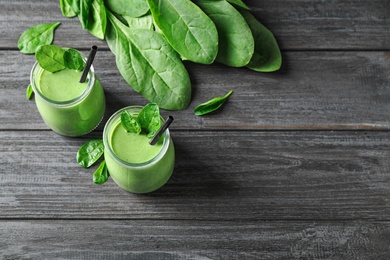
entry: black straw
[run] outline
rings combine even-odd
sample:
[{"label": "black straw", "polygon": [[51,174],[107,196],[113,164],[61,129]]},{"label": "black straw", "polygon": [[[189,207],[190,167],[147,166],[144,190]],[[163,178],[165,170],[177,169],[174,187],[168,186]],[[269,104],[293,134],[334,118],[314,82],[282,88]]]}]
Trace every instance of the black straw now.
[{"label": "black straw", "polygon": [[84,83],[88,74],[96,53],[97,51],[97,45],[96,47],[95,45],[91,47],[91,51],[90,52],[85,66],[81,77],[79,82],[82,83]]},{"label": "black straw", "polygon": [[169,116],[167,120],[165,122],[160,128],[149,142],[150,145],[155,145],[159,139],[172,122],[175,119],[171,116]]}]

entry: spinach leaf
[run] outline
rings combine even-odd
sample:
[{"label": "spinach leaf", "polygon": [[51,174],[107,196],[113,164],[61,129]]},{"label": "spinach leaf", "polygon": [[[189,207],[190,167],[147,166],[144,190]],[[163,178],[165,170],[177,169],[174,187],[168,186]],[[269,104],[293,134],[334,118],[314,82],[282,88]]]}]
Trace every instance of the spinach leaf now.
[{"label": "spinach leaf", "polygon": [[139,113],[137,117],[134,117],[126,110],[121,113],[121,121],[122,125],[126,130],[128,132],[139,134],[143,131],[146,133],[149,138],[152,138],[158,131],[162,127],[162,122],[158,105],[154,103],[149,103],[142,108]]},{"label": "spinach leaf", "polygon": [[94,164],[103,154],[104,150],[104,147],[103,140],[99,139],[95,140],[91,140],[83,144],[79,149],[76,157],[77,161],[82,167],[87,168]]},{"label": "spinach leaf", "polygon": [[105,160],[99,166],[95,172],[94,171],[93,177],[93,181],[95,184],[99,184],[99,185],[103,184],[107,181],[108,177],[108,171]]},{"label": "spinach leaf", "polygon": [[87,28],[90,33],[99,39],[103,40],[104,39],[107,25],[107,21],[106,10],[103,0],[93,0],[92,2],[89,19],[88,28]]},{"label": "spinach leaf", "polygon": [[67,49],[64,53],[64,63],[67,68],[76,70],[81,71],[83,70],[85,64],[83,59],[81,55],[77,50],[73,49],[69,48],[71,49]]},{"label": "spinach leaf", "polygon": [[214,98],[206,102],[201,104],[194,108],[194,112],[196,116],[197,114],[198,116],[207,114],[212,112],[216,110],[222,106],[222,105],[233,92],[231,89],[226,95],[219,97]]},{"label": "spinach leaf", "polygon": [[[127,39],[123,34],[111,20],[115,18],[117,23],[121,23],[118,19],[111,14],[107,9],[107,17],[108,21],[107,26],[105,38],[108,46],[111,51],[115,56],[124,50],[120,47],[119,38],[124,37],[123,42]],[[117,63],[118,68],[119,70],[119,67]]]},{"label": "spinach leaf", "polygon": [[148,4],[147,4],[146,0],[105,0],[105,3],[110,10],[118,14],[125,16],[135,17],[140,17],[148,12],[149,8]]},{"label": "spinach leaf", "polygon": [[64,16],[69,18],[73,17],[77,15],[68,1],[69,0],[60,0],[60,5],[61,11]]},{"label": "spinach leaf", "polygon": [[250,8],[241,0],[226,0],[229,2],[234,5],[244,9],[249,10]]},{"label": "spinach leaf", "polygon": [[32,96],[34,92],[33,93],[33,89],[31,85],[29,84],[27,88],[26,89],[26,97],[28,100],[31,99]]},{"label": "spinach leaf", "polygon": [[240,10],[240,12],[243,16],[247,22],[252,31],[255,41],[255,51],[253,56],[247,67],[253,70],[261,72],[271,72],[280,69],[282,62],[282,58],[280,50],[276,40],[271,32],[263,25],[249,12],[244,10]]},{"label": "spinach leaf", "polygon": [[88,29],[89,27],[89,22],[91,9],[92,1],[94,0],[79,0],[80,6],[80,11],[78,15],[83,29]]},{"label": "spinach leaf", "polygon": [[84,67],[84,61],[81,55],[77,50],[73,49],[69,49],[65,50],[58,46],[54,45],[42,45],[37,49],[36,54],[36,58],[40,66],[44,69],[53,73],[67,68],[81,71]]},{"label": "spinach leaf", "polygon": [[62,70],[66,68],[64,58],[64,54],[65,50],[55,45],[42,45],[37,48],[35,55],[38,62],[40,66],[44,69],[53,73]]},{"label": "spinach leaf", "polygon": [[155,134],[160,128],[162,124],[158,105],[153,103],[149,103],[151,104],[148,104],[142,108],[138,115],[138,121],[142,129],[143,129],[147,132],[147,136],[150,138],[154,136]]},{"label": "spinach leaf", "polygon": [[[80,0],[62,0],[65,2],[64,5],[69,6],[72,11],[76,14],[74,15],[79,15],[80,13]],[[70,15],[71,11],[69,11],[68,15]],[[60,3],[61,5],[61,2]]]},{"label": "spinach leaf", "polygon": [[230,4],[224,0],[220,1],[210,0],[195,0],[194,2],[208,15],[215,24],[217,28],[219,37],[219,41],[218,54],[216,60],[219,62],[232,67],[241,67],[247,65],[251,59],[254,52],[254,40],[250,29],[242,15]]},{"label": "spinach leaf", "polygon": [[210,64],[215,60],[218,50],[218,32],[212,20],[197,6],[189,0],[148,0],[148,3],[155,22],[161,30],[171,46],[180,54],[182,58],[199,63]]},{"label": "spinach leaf", "polygon": [[184,109],[188,106],[191,96],[191,85],[188,73],[177,54],[162,35],[154,31],[145,29],[130,29],[119,21],[115,16],[108,12],[108,16],[110,23],[106,37],[107,42],[111,50],[116,55],[116,64],[122,76],[133,89],[142,95],[151,102],[157,103],[160,107],[169,110],[179,110]]},{"label": "spinach leaf", "polygon": [[142,129],[141,130],[141,126],[139,123],[137,119],[132,116],[131,116],[129,112],[125,110],[121,114],[121,122],[126,131],[129,132],[133,133],[140,134]]},{"label": "spinach leaf", "polygon": [[133,29],[137,28],[142,29],[147,29],[151,30],[154,28],[153,23],[153,19],[150,13],[141,17],[135,18],[128,16],[123,16],[127,23],[129,28]]},{"label": "spinach leaf", "polygon": [[54,36],[54,31],[58,26],[61,23],[60,22],[49,24],[39,24],[32,27],[23,32],[18,41],[18,48],[22,53],[31,54],[35,53],[37,48],[41,45],[50,44],[52,43]]}]

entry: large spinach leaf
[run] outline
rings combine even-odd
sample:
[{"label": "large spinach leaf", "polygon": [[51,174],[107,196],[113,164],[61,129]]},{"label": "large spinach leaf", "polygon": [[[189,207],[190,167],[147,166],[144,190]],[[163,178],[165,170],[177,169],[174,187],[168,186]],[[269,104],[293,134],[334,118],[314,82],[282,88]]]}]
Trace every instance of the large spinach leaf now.
[{"label": "large spinach leaf", "polygon": [[218,32],[212,20],[197,6],[189,0],[148,0],[149,6],[155,22],[164,34],[170,44],[183,58],[197,63],[210,64],[215,60],[218,50]]},{"label": "large spinach leaf", "polygon": [[241,0],[227,0],[227,1],[236,6],[244,9],[249,10],[250,8]]},{"label": "large spinach leaf", "polygon": [[[66,3],[63,3],[67,8],[69,8],[73,10],[68,10],[65,16],[69,17],[73,17],[73,12],[75,15],[79,15],[80,11],[80,1],[82,0],[61,0],[64,2]],[[60,3],[61,6],[61,1]]]},{"label": "large spinach leaf", "polygon": [[149,7],[146,0],[105,0],[105,3],[107,6],[111,11],[124,16],[137,17],[139,17],[147,13],[149,9]]},{"label": "large spinach leaf", "polygon": [[254,51],[254,40],[250,29],[242,15],[230,4],[224,0],[195,0],[194,2],[210,17],[217,27],[219,38],[218,54],[216,60],[221,63],[234,67],[241,67],[247,65],[251,59]]},{"label": "large spinach leaf", "polygon": [[148,100],[159,105],[161,108],[169,110],[181,110],[186,108],[190,102],[191,92],[191,86],[188,73],[177,54],[161,34],[148,29],[131,29],[124,25],[111,13],[107,12],[109,21],[110,21],[106,39],[111,50],[115,54],[117,66],[122,76],[133,89],[144,96]]},{"label": "large spinach leaf", "polygon": [[90,33],[99,39],[103,40],[105,36],[106,26],[107,28],[107,22],[106,11],[103,0],[93,0],[91,7],[90,15],[89,17],[88,28],[87,28]]},{"label": "large spinach leaf", "polygon": [[73,9],[70,2],[67,1],[69,0],[60,0],[60,6],[62,14],[66,17],[71,18],[77,15],[75,11]]},{"label": "large spinach leaf", "polygon": [[88,29],[89,27],[90,15],[92,3],[93,0],[79,0],[80,5],[79,5],[80,7],[78,15],[80,21],[83,28],[84,29]]},{"label": "large spinach leaf", "polygon": [[127,23],[129,28],[149,29],[151,30],[154,28],[153,21],[151,14],[148,14],[141,17],[134,18],[134,17],[127,16],[123,16],[123,17]]},{"label": "large spinach leaf", "polygon": [[252,31],[255,41],[255,51],[253,56],[247,67],[253,70],[261,72],[272,72],[280,69],[282,62],[282,58],[280,50],[276,40],[272,32],[263,25],[249,12],[245,10],[239,10],[247,22]]}]

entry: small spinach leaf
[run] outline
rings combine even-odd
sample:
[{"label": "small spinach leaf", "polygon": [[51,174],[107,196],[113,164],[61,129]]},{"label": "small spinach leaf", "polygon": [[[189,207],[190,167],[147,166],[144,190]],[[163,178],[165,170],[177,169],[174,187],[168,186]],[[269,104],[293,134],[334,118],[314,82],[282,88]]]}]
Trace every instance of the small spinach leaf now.
[{"label": "small spinach leaf", "polygon": [[81,55],[77,50],[73,49],[69,48],[71,49],[67,49],[64,53],[64,63],[67,68],[76,70],[81,71],[83,70],[85,63],[84,65],[84,61]]},{"label": "small spinach leaf", "polygon": [[91,140],[83,144],[78,151],[76,157],[77,161],[82,167],[87,168],[94,164],[103,154],[104,150],[104,147],[103,140],[99,139],[95,140]]},{"label": "small spinach leaf", "polygon": [[141,128],[147,132],[147,136],[150,138],[154,136],[156,132],[160,129],[161,125],[162,124],[158,105],[153,103],[149,103],[151,104],[148,104],[142,108],[138,115],[138,121],[141,126]]},{"label": "small spinach leaf", "polygon": [[245,10],[239,10],[247,22],[252,31],[255,41],[255,51],[251,60],[246,67],[255,71],[264,72],[272,72],[280,69],[282,62],[282,58],[280,50],[276,40],[272,32],[263,25],[249,12]]},{"label": "small spinach leaf", "polygon": [[108,178],[108,171],[105,160],[99,166],[95,172],[94,171],[93,178],[93,182],[100,185],[106,182]]},{"label": "small spinach leaf", "polygon": [[26,97],[28,100],[31,99],[32,96],[34,92],[33,93],[33,89],[31,85],[29,84],[27,88],[26,89]]},{"label": "small spinach leaf", "polygon": [[64,57],[65,50],[55,45],[42,45],[37,48],[35,55],[38,62],[40,66],[44,69],[53,73],[62,70],[66,68],[65,64]]},{"label": "small spinach leaf", "polygon": [[201,104],[194,108],[194,111],[195,115],[204,115],[212,112],[216,110],[222,106],[222,105],[233,92],[231,89],[226,95],[219,97],[214,98],[206,102]]},{"label": "small spinach leaf", "polygon": [[133,133],[140,134],[142,129],[139,123],[136,118],[131,116],[129,112],[125,110],[121,114],[121,122],[123,126],[127,132],[131,132]]},{"label": "small spinach leaf", "polygon": [[218,32],[212,20],[197,6],[191,0],[148,0],[148,3],[155,22],[161,30],[170,44],[181,56],[184,59],[199,63],[210,64],[215,60],[218,50]]},{"label": "small spinach leaf", "polygon": [[31,54],[35,53],[37,48],[41,45],[51,44],[53,40],[54,36],[54,31],[58,25],[61,23],[60,22],[49,24],[39,24],[32,27],[23,32],[18,41],[18,48],[22,53]]}]

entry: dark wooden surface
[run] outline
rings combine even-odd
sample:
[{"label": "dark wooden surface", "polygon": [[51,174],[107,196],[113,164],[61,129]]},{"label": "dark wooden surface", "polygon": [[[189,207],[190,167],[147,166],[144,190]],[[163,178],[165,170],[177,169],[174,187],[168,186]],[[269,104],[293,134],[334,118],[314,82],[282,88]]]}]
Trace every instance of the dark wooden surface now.
[{"label": "dark wooden surface", "polygon": [[[242,68],[230,68],[220,64],[206,66],[186,62],[193,84],[193,100],[187,111],[161,111],[163,115],[173,114],[175,121],[171,128],[177,154],[174,174],[166,186],[149,195],[134,195],[121,190],[111,179],[101,187],[92,183],[92,169],[86,170],[76,164],[75,156],[80,145],[89,139],[102,137],[102,126],[92,133],[78,138],[66,138],[53,133],[43,123],[33,101],[26,101],[24,94],[35,57],[19,53],[16,43],[21,33],[37,23],[62,22],[55,34],[55,44],[81,49],[85,52],[94,44],[100,47],[93,65],[104,87],[108,106],[103,124],[111,114],[121,107],[148,102],[130,88],[119,75],[113,55],[103,41],[99,41],[82,29],[78,20],[63,17],[57,1],[0,1],[0,139],[0,259],[390,259],[390,0],[358,1],[278,0],[246,1],[257,18],[273,31],[281,47],[284,60],[282,69],[275,73],[258,73]],[[192,108],[212,97],[226,93],[230,88],[235,91],[223,108],[215,114],[202,117],[193,116]]]}]

